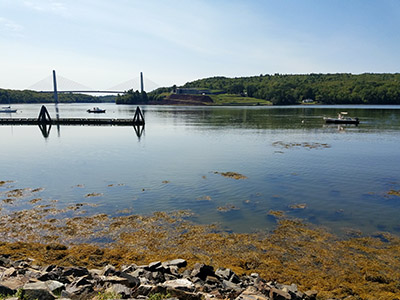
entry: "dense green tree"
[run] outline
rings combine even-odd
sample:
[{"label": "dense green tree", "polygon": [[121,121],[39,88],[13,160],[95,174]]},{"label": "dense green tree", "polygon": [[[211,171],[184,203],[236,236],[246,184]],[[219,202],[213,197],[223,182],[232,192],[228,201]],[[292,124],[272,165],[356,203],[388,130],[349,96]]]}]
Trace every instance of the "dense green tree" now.
[{"label": "dense green tree", "polygon": [[305,99],[312,99],[323,104],[400,104],[400,73],[388,74],[390,73],[378,74],[368,73],[356,75],[346,73],[330,74],[317,74],[313,73],[304,75],[287,75],[281,74],[231,78],[221,77],[212,77],[194,81],[185,84],[184,87],[191,88],[204,88],[212,90],[218,89],[228,93],[240,94],[244,91],[247,96],[271,101],[275,104],[283,105],[300,103]]}]

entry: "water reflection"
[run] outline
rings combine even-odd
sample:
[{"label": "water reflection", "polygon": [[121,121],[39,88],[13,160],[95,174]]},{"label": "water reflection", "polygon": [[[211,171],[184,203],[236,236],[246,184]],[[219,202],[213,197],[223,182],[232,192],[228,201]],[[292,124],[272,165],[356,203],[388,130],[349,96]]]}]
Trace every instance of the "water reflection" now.
[{"label": "water reflection", "polygon": [[38,126],[44,138],[47,139],[49,136],[51,128],[51,124],[47,125],[46,123],[40,123]]},{"label": "water reflection", "polygon": [[140,141],[142,135],[144,131],[144,125],[133,125],[133,127],[137,136],[139,141]]},{"label": "water reflection", "polygon": [[[50,133],[52,125],[48,123],[39,123],[38,126],[42,134],[42,135],[45,139],[49,138]],[[139,142],[144,132],[144,125],[133,125],[134,130],[136,135],[138,139]],[[58,137],[61,137],[60,132],[60,126],[61,125],[57,124],[57,129]]]}]

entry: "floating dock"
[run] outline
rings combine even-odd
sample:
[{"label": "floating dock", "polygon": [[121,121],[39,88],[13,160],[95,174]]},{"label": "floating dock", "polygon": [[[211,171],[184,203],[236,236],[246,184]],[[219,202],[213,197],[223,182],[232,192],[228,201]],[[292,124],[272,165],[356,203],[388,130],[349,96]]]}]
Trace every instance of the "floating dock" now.
[{"label": "floating dock", "polygon": [[100,118],[60,118],[52,119],[49,114],[45,106],[42,106],[40,113],[38,118],[0,118],[0,125],[65,125],[104,125],[127,126],[145,126],[144,116],[142,112],[138,106],[134,116],[132,119],[118,119],[110,118],[112,119]]},{"label": "floating dock", "polygon": [[140,125],[144,125],[144,122],[134,122],[133,119],[110,119],[78,118],[67,118],[53,119],[44,121],[40,121],[36,118],[0,118],[0,124],[5,125],[9,124],[12,125],[44,125],[42,124],[51,125],[112,125],[121,126]]}]

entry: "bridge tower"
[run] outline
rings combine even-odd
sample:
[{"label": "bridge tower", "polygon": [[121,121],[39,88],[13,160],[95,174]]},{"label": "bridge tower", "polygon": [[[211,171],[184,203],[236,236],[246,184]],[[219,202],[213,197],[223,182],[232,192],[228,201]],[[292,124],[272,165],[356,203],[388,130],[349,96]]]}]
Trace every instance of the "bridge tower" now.
[{"label": "bridge tower", "polygon": [[58,94],[57,89],[56,74],[55,70],[53,70],[53,82],[54,94],[54,98],[56,105],[58,102]]},{"label": "bridge tower", "polygon": [[142,94],[144,90],[143,73],[141,72],[140,72],[140,75],[141,89]]}]

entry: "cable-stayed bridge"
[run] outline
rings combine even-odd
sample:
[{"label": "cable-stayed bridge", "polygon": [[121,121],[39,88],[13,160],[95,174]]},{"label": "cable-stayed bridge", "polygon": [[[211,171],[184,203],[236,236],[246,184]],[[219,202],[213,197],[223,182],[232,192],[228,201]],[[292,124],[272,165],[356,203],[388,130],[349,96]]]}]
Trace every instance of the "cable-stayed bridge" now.
[{"label": "cable-stayed bridge", "polygon": [[55,76],[55,71],[53,71],[53,75],[50,75],[43,79],[37,82],[28,88],[30,90],[46,93],[51,93],[55,92],[60,93],[82,93],[121,94],[126,93],[128,90],[151,91],[157,88],[159,86],[154,82],[147,78],[143,78],[143,75],[137,77],[105,89],[95,89],[82,84],[75,81],[59,75]]}]

